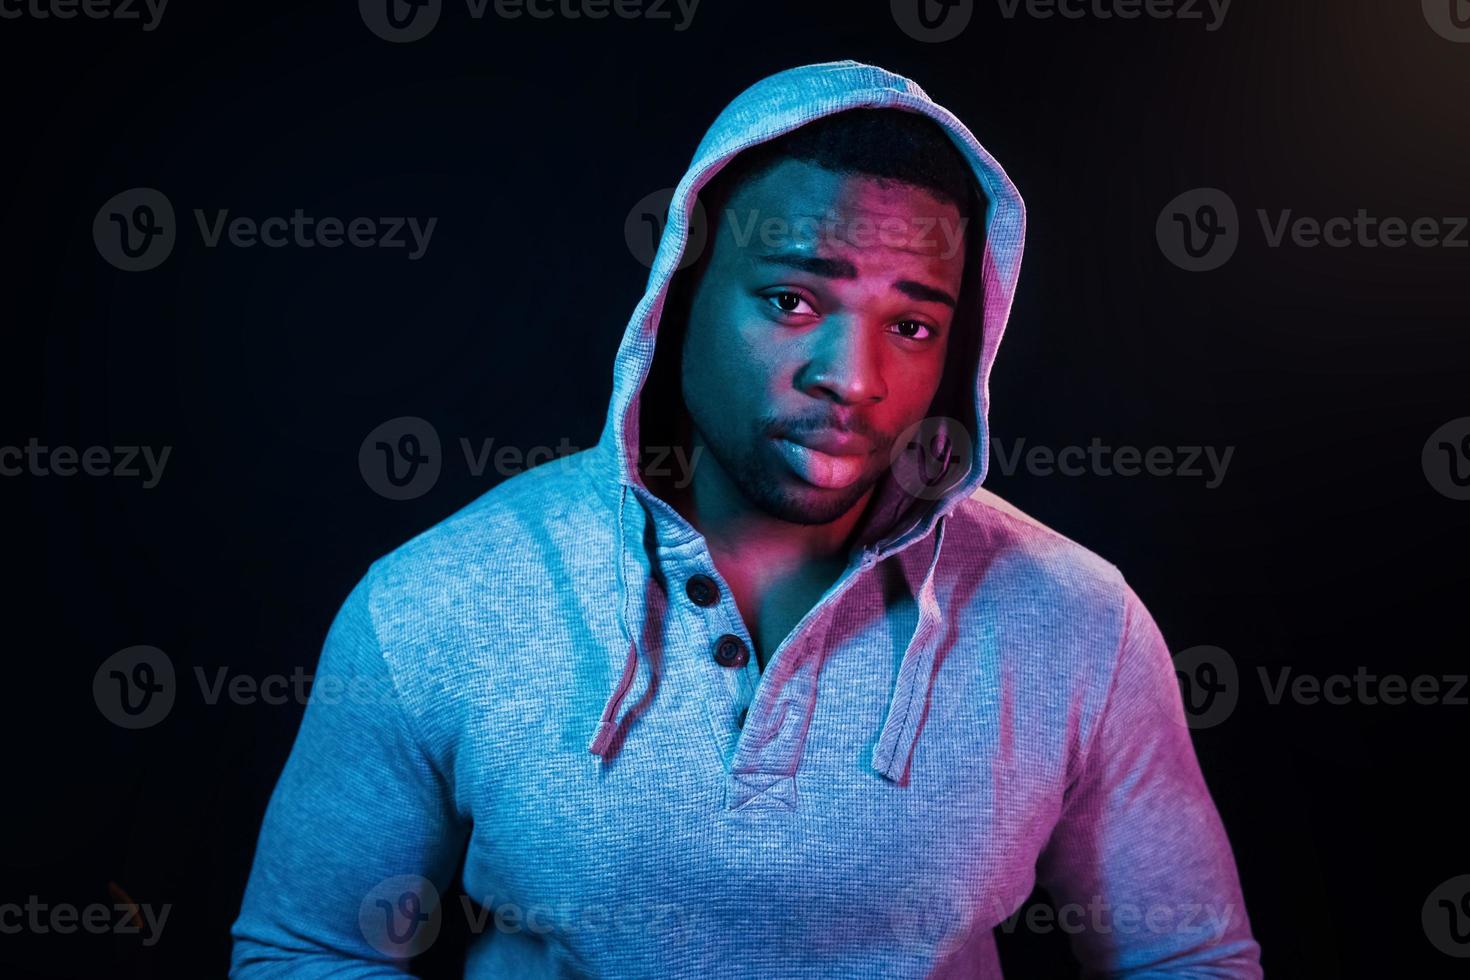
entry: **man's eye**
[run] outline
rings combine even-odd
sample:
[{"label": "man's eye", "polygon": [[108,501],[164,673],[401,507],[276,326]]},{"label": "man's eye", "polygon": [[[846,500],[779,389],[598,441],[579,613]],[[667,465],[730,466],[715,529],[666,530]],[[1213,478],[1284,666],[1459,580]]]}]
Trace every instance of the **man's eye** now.
[{"label": "man's eye", "polygon": [[789,291],[781,291],[769,295],[767,299],[774,304],[780,312],[791,314],[814,314],[815,312],[810,305],[800,294]]},{"label": "man's eye", "polygon": [[928,339],[934,335],[934,330],[929,325],[919,321],[911,320],[902,320],[895,323],[895,330],[906,338],[921,340]]}]

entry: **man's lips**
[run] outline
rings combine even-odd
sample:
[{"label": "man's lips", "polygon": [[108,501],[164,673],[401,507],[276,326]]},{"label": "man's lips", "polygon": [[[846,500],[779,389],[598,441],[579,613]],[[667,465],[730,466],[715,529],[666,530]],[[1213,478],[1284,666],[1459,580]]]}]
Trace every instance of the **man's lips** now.
[{"label": "man's lips", "polygon": [[850,485],[862,476],[867,459],[871,452],[870,444],[860,436],[829,430],[792,437],[775,437],[774,442],[792,470],[806,482],[827,489],[840,489]]},{"label": "man's lips", "polygon": [[867,456],[872,448],[868,440],[855,433],[827,429],[811,433],[796,435],[781,434],[783,437],[802,446],[835,456]]}]

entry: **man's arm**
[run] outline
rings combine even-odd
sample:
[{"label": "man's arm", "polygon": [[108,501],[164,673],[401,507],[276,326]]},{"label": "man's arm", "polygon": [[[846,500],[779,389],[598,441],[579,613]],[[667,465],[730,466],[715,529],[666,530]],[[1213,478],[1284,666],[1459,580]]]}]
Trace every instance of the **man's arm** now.
[{"label": "man's arm", "polygon": [[229,977],[241,980],[282,977],[368,978],[403,975],[408,955],[419,952],[434,923],[411,921],[432,909],[456,868],[469,831],[455,811],[448,785],[425,752],[409,706],[404,703],[379,645],[369,604],[371,571],[346,599],[327,636],[299,733],[267,807],[241,910],[230,931],[234,940]]},{"label": "man's arm", "polygon": [[1069,933],[1072,948],[1087,976],[1260,978],[1259,947],[1252,936],[1231,848],[1194,753],[1170,654],[1157,626],[1132,589],[1126,592],[1125,624],[1112,685],[1076,775],[1065,796],[1062,815],[1038,863],[1038,881],[1055,901],[1059,924]]}]

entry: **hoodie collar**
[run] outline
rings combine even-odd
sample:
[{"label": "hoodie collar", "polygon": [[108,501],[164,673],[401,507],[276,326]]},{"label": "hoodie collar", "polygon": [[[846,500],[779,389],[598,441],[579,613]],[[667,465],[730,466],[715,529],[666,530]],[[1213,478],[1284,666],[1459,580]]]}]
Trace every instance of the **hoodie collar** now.
[{"label": "hoodie collar", "polygon": [[871,510],[858,559],[863,570],[924,540],[930,543],[929,560],[916,595],[919,618],[901,659],[897,681],[871,758],[872,768],[891,781],[902,781],[915,743],[945,622],[935,582],[948,514],[981,486],[989,466],[989,372],[1010,312],[1024,243],[1025,211],[1021,197],[1001,167],[952,113],[937,104],[913,81],[875,66],[846,60],[792,68],[761,80],[737,96],[718,116],[695,151],[693,162],[676,187],[645,290],[628,323],[615,359],[612,395],[603,430],[593,453],[592,478],[600,495],[616,515],[617,583],[616,609],[627,652],[619,679],[609,694],[588,749],[605,758],[618,725],[618,713],[637,672],[639,647],[630,624],[641,619],[631,607],[641,596],[643,529],[650,520],[658,541],[671,547],[685,543],[697,534],[671,506],[648,490],[639,475],[639,397],[653,363],[658,327],[668,292],[687,245],[697,192],[738,153],[824,116],[855,108],[888,108],[921,113],[936,121],[962,152],[987,201],[982,269],[981,341],[968,422],[975,439],[954,419],[927,419],[895,460]]}]

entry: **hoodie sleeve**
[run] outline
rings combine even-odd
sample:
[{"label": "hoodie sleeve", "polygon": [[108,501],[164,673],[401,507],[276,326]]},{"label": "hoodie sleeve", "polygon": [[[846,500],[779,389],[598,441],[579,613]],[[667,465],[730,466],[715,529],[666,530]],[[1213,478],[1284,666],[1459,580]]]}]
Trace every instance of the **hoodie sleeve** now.
[{"label": "hoodie sleeve", "polygon": [[1170,653],[1152,617],[1131,589],[1126,589],[1123,633],[1111,687],[1081,766],[1064,797],[1062,815],[1038,861],[1038,880],[1053,900],[1059,928],[1066,932],[1086,977],[1157,978],[1174,977],[1260,978],[1259,947],[1252,935],[1231,847],[1194,752]]},{"label": "hoodie sleeve", "polygon": [[267,807],[241,909],[230,931],[233,941],[229,976],[238,980],[273,978],[365,978],[403,975],[410,954],[423,951],[437,930],[437,916],[409,928],[409,913],[437,912],[437,899],[455,871],[467,837],[467,827],[458,819],[446,781],[424,752],[411,716],[380,648],[369,605],[371,571],[346,599],[328,633],[298,735]]}]

